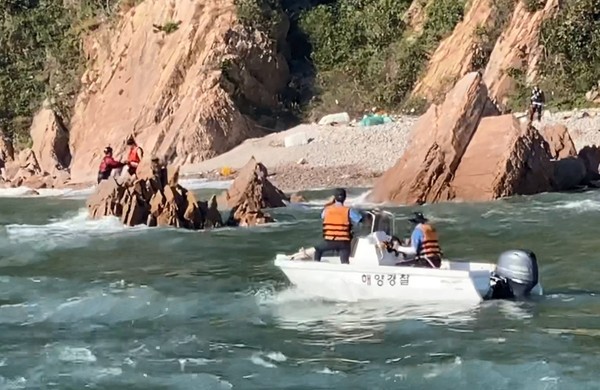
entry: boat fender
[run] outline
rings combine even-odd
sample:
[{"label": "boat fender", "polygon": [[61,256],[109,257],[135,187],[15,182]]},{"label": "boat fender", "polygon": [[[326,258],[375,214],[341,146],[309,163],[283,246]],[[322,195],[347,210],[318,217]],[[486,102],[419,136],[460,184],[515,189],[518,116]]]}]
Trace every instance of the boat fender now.
[{"label": "boat fender", "polygon": [[533,288],[538,284],[538,270],[537,257],[532,251],[526,250],[509,250],[500,254],[495,270],[492,274],[490,281],[490,290],[488,294],[488,299],[519,299],[528,296]]}]

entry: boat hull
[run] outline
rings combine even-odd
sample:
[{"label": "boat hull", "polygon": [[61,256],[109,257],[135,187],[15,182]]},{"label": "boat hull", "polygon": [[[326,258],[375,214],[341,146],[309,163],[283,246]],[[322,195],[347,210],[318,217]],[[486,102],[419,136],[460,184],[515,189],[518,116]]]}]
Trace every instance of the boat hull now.
[{"label": "boat hull", "polygon": [[288,257],[278,256],[274,264],[281,269],[292,284],[304,293],[330,300],[341,301],[375,300],[382,299],[420,302],[427,301],[448,301],[477,302],[481,301],[490,288],[490,275],[493,265],[482,263],[466,263],[445,261],[440,269],[380,265],[375,267],[363,265],[341,264],[334,258],[325,258],[320,262],[292,260]]}]

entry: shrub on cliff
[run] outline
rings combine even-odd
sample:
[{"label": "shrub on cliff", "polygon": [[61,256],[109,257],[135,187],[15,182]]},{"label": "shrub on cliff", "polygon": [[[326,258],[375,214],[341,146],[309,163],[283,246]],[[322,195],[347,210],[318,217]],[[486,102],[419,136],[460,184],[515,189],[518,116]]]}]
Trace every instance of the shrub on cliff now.
[{"label": "shrub on cliff", "polygon": [[29,136],[28,131],[32,115],[40,106],[43,99],[48,98],[53,107],[62,116],[68,120],[74,98],[78,91],[83,64],[80,48],[80,34],[88,29],[98,26],[97,16],[110,14],[118,4],[118,0],[79,0],[68,2],[49,0],[30,1],[0,0],[0,63],[0,130],[17,142],[27,143]]},{"label": "shrub on cliff", "polygon": [[563,5],[556,17],[545,21],[541,33],[541,41],[545,48],[545,56],[541,68],[544,81],[543,84],[547,85],[547,89],[553,93],[553,105],[558,106],[583,104],[585,93],[597,84],[600,79],[600,3],[596,0],[571,0]]}]

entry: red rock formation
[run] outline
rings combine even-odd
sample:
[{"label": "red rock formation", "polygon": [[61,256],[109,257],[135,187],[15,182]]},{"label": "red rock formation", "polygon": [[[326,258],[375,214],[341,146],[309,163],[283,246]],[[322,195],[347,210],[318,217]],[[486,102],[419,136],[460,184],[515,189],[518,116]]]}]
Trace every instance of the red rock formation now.
[{"label": "red rock formation", "polygon": [[[242,27],[237,20],[236,8],[233,0],[220,1],[197,0],[193,1],[144,1],[125,13],[116,27],[107,26],[96,31],[85,43],[86,54],[89,59],[88,69],[82,78],[84,87],[77,100],[71,124],[70,145],[73,158],[71,173],[74,181],[93,180],[104,146],[111,144],[117,157],[122,157],[126,150],[125,138],[132,133],[148,155],[157,154],[176,164],[197,162],[224,152],[247,138],[263,134],[241,111],[238,102],[243,100],[256,107],[275,109],[278,104],[277,97],[288,81],[289,71],[285,58],[278,49],[284,47],[263,34]],[[178,22],[177,30],[170,33],[163,32],[159,25],[170,21]],[[285,37],[289,21],[283,19],[278,34]]]},{"label": "red rock formation", "polygon": [[485,201],[518,194],[533,194],[551,190],[552,168],[544,139],[534,127],[524,126],[512,115],[495,116],[482,119],[461,160],[452,182],[453,197],[458,200],[479,201]]},{"label": "red rock formation", "polygon": [[548,144],[551,158],[556,159],[560,159],[577,156],[577,150],[566,126],[559,124],[544,127],[540,132]]},{"label": "red rock formation", "polygon": [[223,207],[233,208],[243,203],[249,198],[256,209],[286,207],[284,200],[288,200],[287,196],[267,179],[268,173],[264,164],[257,162],[253,156],[249,161],[239,172],[236,178],[228,190],[223,193],[218,200],[219,205]]},{"label": "red rock formation", "polygon": [[473,72],[462,78],[449,93],[441,105],[432,105],[416,124],[411,133],[411,140],[406,152],[390,170],[377,180],[369,197],[373,202],[412,203],[433,202],[451,199],[450,184],[462,156],[477,126],[488,101],[486,88],[479,73]]},{"label": "red rock formation", "polygon": [[474,0],[462,20],[455,28],[452,34],[442,41],[432,55],[425,73],[414,87],[413,94],[432,100],[441,95],[442,96],[454,86],[455,82],[469,72],[473,70],[471,65],[473,57],[476,53],[476,28],[489,28],[494,22],[494,0]]},{"label": "red rock formation", "polygon": [[70,163],[71,157],[69,149],[69,135],[60,118],[51,109],[45,108],[37,113],[34,117],[30,132],[33,143],[32,150],[38,160],[41,170],[52,175],[57,174],[57,171],[63,171],[67,169]]}]

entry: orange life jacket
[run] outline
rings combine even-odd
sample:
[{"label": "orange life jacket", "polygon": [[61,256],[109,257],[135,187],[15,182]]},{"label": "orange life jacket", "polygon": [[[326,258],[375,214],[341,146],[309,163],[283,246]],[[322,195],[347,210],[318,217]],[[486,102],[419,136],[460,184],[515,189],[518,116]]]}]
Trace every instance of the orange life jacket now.
[{"label": "orange life jacket", "polygon": [[352,238],[351,230],[350,209],[349,207],[336,205],[326,206],[323,221],[323,236],[325,240],[329,240],[350,241]]},{"label": "orange life jacket", "polygon": [[441,250],[439,244],[437,232],[433,226],[428,224],[421,224],[421,230],[423,233],[423,239],[421,247],[418,254],[419,257],[441,257]]},{"label": "orange life jacket", "polygon": [[138,154],[138,146],[132,146],[130,149],[128,157],[128,162],[130,162],[139,163],[141,160],[139,155]]}]

